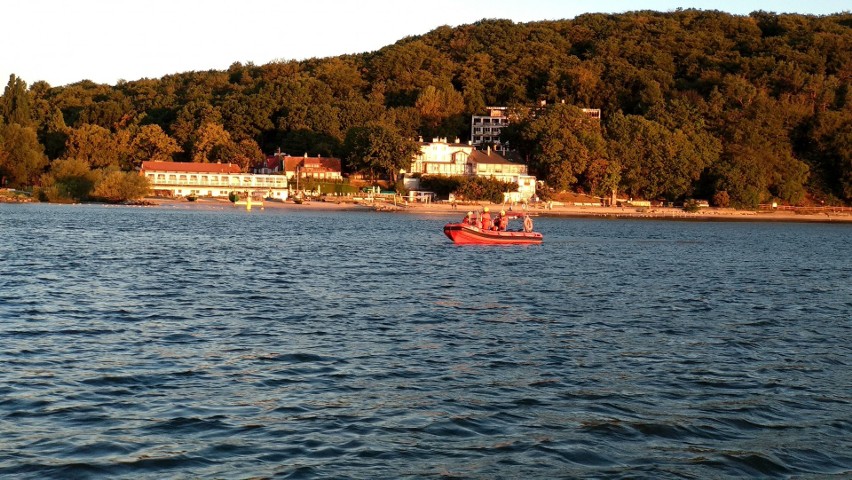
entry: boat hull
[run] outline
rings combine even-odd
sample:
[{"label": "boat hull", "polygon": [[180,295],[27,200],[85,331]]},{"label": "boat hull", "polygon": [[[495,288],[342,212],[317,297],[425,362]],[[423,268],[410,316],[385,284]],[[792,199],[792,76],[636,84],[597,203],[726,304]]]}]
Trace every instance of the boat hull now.
[{"label": "boat hull", "polygon": [[458,223],[451,223],[444,226],[444,234],[456,244],[478,244],[485,245],[504,244],[508,245],[527,244],[540,244],[543,240],[542,234],[537,232],[509,231],[491,231],[483,230],[474,226]]}]

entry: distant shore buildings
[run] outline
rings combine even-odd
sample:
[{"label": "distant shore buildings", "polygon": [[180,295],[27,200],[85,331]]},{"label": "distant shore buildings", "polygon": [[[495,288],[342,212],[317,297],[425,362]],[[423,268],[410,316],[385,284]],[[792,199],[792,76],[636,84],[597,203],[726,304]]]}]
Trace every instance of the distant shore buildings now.
[{"label": "distant shore buildings", "polygon": [[140,174],[148,179],[155,195],[176,197],[191,195],[227,198],[231,192],[245,192],[251,195],[261,194],[265,197],[286,199],[288,195],[287,176],[243,173],[238,165],[233,164],[147,161],[142,163]]},{"label": "distant shore buildings", "polygon": [[507,201],[521,202],[528,200],[535,195],[536,178],[528,174],[526,165],[510,161],[496,151],[487,146],[485,151],[476,149],[471,143],[462,143],[457,139],[451,143],[445,138],[433,138],[432,142],[419,141],[420,151],[412,164],[411,172],[406,172],[406,187],[415,189],[419,187],[418,177],[428,175],[482,177],[492,178],[517,185],[517,191],[506,193]]},{"label": "distant shore buildings", "polygon": [[[471,144],[475,147],[481,149],[490,146],[499,153],[503,154],[509,150],[509,146],[503,143],[500,138],[501,132],[515,120],[508,107],[504,106],[492,106],[486,108],[486,112],[481,115],[473,115],[471,118]],[[601,116],[601,109],[581,108],[582,112],[589,117],[595,119],[600,120]],[[533,113],[547,107],[546,101],[541,101],[537,107],[533,109]]]},{"label": "distant shore buildings", "polygon": [[291,156],[279,151],[274,154],[267,156],[264,163],[260,168],[256,168],[254,172],[262,174],[282,173],[290,180],[297,178],[303,179],[310,178],[326,181],[341,181],[343,177],[341,160],[334,157],[309,157],[306,153],[302,156]]},{"label": "distant shore buildings", "polygon": [[254,173],[245,173],[235,164],[147,161],[142,163],[141,172],[149,181],[154,194],[162,196],[186,196],[227,197],[233,192],[284,200],[288,198],[291,184],[301,179],[311,178],[323,181],[342,181],[341,162],[338,158],[318,157],[293,157],[284,155],[279,153],[267,157],[263,165],[255,169]]},{"label": "distant shore buildings", "polygon": [[[141,172],[150,182],[155,195],[184,196],[190,195],[220,197],[227,197],[234,191],[274,198],[286,199],[293,183],[309,178],[327,182],[343,182],[341,159],[331,157],[291,156],[279,151],[267,157],[261,165],[253,169],[254,173],[243,173],[238,165],[230,164],[190,163],[180,162],[143,162]],[[510,160],[512,154],[507,145],[499,138],[503,130],[513,122],[508,107],[487,107],[485,114],[471,116],[471,141],[463,144],[457,137],[452,143],[445,138],[434,138],[430,141],[419,140],[420,150],[413,159],[411,168],[402,175],[406,187],[412,190],[419,190],[419,179],[424,176],[455,176],[491,178],[517,185],[517,190],[505,194],[505,201],[524,202],[535,196],[537,179],[528,173],[526,165]],[[600,109],[581,108],[591,118],[600,119]],[[533,111],[539,111],[547,107],[546,102],[541,102]]]}]

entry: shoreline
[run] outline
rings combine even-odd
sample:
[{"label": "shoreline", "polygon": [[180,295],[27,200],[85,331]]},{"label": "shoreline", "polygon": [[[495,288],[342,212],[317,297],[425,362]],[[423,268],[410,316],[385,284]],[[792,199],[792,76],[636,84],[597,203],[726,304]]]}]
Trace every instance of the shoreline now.
[{"label": "shoreline", "polygon": [[[711,208],[703,208],[698,212],[691,213],[679,208],[656,207],[650,208],[567,206],[555,206],[551,208],[529,208],[524,210],[533,216],[548,217],[629,219],[643,219],[687,221],[787,222],[815,223],[852,223],[852,215],[845,213],[798,213],[786,211],[759,211]],[[461,216],[470,208],[461,206],[455,211],[448,204],[436,207],[432,206],[412,207],[430,213],[456,213]],[[491,206],[492,213],[500,206]]]},{"label": "shoreline", "polygon": [[[267,200],[262,203],[252,204],[252,210],[268,209],[330,211],[376,211],[380,212],[454,216],[463,217],[467,211],[479,211],[487,205],[493,213],[504,209],[516,213],[526,211],[532,216],[543,217],[620,219],[727,222],[783,222],[806,223],[852,223],[852,212],[815,212],[799,213],[787,210],[741,210],[709,207],[693,213],[687,212],[680,208],[660,207],[608,207],[555,205],[547,209],[544,204],[523,208],[517,206],[511,208],[496,204],[473,203],[469,204],[459,203],[455,206],[445,203],[416,203],[395,205],[383,202],[370,203],[347,200],[335,201],[309,201],[302,204]],[[243,205],[234,205],[228,199],[210,198],[199,198],[195,203],[182,199],[159,197],[145,197],[142,201],[130,204],[101,204],[115,206],[215,209],[245,209]],[[9,204],[39,203],[17,199],[19,201],[0,201]]]},{"label": "shoreline", "polygon": [[[852,213],[799,213],[778,210],[768,211],[739,210],[728,208],[703,208],[700,212],[691,213],[679,208],[659,207],[646,208],[574,206],[563,205],[546,208],[542,205],[526,208],[506,208],[507,211],[519,212],[526,211],[532,216],[547,217],[582,218],[645,219],[684,221],[727,221],[768,222],[831,223],[852,223]],[[326,201],[311,201],[301,204],[291,202],[266,201],[253,205],[252,209],[265,209],[349,211],[359,211],[368,210],[399,213],[464,216],[467,211],[479,211],[485,206],[489,206],[492,212],[499,212],[501,205],[470,204],[457,204],[456,208],[452,204],[439,203],[396,205],[380,202],[373,204],[345,201],[336,202]],[[224,199],[213,199],[201,198],[194,202],[184,200],[155,197],[147,197],[144,201],[151,202],[151,206],[196,208],[201,207],[244,208]]]}]

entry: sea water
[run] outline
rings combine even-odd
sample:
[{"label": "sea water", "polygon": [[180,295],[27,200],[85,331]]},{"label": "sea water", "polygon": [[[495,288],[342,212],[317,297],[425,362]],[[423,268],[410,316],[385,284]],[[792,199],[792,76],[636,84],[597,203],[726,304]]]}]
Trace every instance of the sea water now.
[{"label": "sea water", "polygon": [[0,205],[0,477],[11,478],[520,478],[712,478],[741,477],[850,478],[852,470],[852,225],[536,218],[544,243],[538,246],[455,246],[441,232],[451,217],[362,211],[153,207]]}]

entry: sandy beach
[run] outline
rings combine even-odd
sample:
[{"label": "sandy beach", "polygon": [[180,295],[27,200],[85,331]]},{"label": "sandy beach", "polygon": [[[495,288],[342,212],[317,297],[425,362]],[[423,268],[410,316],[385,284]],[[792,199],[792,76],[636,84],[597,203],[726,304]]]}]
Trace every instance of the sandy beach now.
[{"label": "sandy beach", "polygon": [[[479,211],[487,205],[492,212],[499,212],[502,208],[516,213],[525,211],[534,216],[623,218],[628,219],[658,219],[708,221],[826,222],[852,223],[852,213],[813,209],[800,212],[783,210],[739,210],[727,208],[703,208],[697,212],[687,212],[680,208],[652,207],[647,208],[558,205],[548,207],[544,204],[521,207],[507,207],[497,204],[473,203],[459,203],[455,205],[441,202],[435,203],[421,203],[397,204],[381,202],[358,202],[342,199],[338,201],[330,200],[322,201],[314,200],[298,204],[291,202],[268,201],[252,204],[252,210],[266,209],[359,211],[368,210],[420,214],[455,216],[463,217],[467,211]],[[234,205],[225,199],[200,198],[194,202],[178,199],[151,197],[145,200],[150,204],[174,208],[195,208],[228,209],[245,208],[245,205]]]}]

